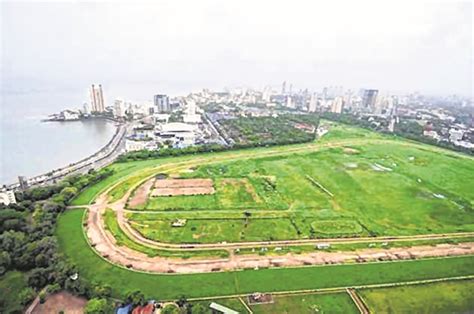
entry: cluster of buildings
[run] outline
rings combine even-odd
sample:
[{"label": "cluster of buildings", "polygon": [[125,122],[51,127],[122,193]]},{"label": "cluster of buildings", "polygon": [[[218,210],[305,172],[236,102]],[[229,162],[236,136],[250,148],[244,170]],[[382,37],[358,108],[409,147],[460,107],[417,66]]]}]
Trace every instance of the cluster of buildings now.
[{"label": "cluster of buildings", "polygon": [[418,135],[429,137],[439,141],[444,141],[470,149],[474,148],[473,130],[474,124],[474,107],[472,101],[454,96],[442,98],[427,97],[418,93],[404,94],[394,94],[382,92],[377,89],[361,89],[356,92],[349,89],[345,90],[342,86],[333,86],[325,87],[318,92],[311,92],[306,89],[295,91],[294,86],[284,81],[279,89],[267,86],[260,90],[249,88],[238,88],[221,92],[213,92],[207,89],[187,97],[193,97],[198,105],[211,110],[208,115],[213,122],[217,124],[220,119],[231,119],[237,116],[271,116],[280,112],[321,113],[349,114],[376,124],[378,129],[384,129],[389,132],[395,132],[400,121],[414,121],[424,130]]},{"label": "cluster of buildings", "polygon": [[166,95],[160,94],[154,96],[153,106],[149,107],[147,111],[148,115],[142,117],[127,137],[125,148],[127,152],[142,150],[156,150],[164,147],[169,148],[183,148],[198,144],[219,143],[218,136],[206,120],[202,118],[203,113],[202,109],[198,108],[195,101],[192,97],[180,97],[175,99],[171,99]]}]

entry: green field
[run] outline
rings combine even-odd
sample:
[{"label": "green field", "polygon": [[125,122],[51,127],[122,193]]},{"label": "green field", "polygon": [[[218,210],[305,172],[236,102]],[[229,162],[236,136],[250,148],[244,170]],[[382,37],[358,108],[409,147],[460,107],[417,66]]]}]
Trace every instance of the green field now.
[{"label": "green field", "polygon": [[[136,212],[130,218],[133,227],[143,235],[153,240],[174,243],[199,243],[253,241],[339,237],[390,236],[474,231],[474,190],[469,182],[474,182],[474,159],[439,149],[346,126],[334,125],[320,143],[310,144],[312,149],[284,153],[285,148],[275,148],[278,154],[270,156],[262,156],[262,150],[249,150],[244,159],[229,158],[228,152],[217,155],[213,160],[201,156],[199,166],[194,166],[192,171],[178,173],[183,178],[209,178],[213,180],[216,193],[211,195],[163,197],[153,197],[134,210],[156,211],[157,215],[146,214],[142,217]],[[187,225],[178,229],[170,227],[170,221],[179,217],[188,219]],[[342,140],[350,142],[352,137],[358,143],[341,145]],[[322,147],[326,143],[336,143],[338,147]],[[117,190],[123,189],[127,186],[124,182]],[[302,145],[293,145],[291,149],[298,149]],[[251,216],[245,217],[243,212],[249,212]]]},{"label": "green field", "polygon": [[438,278],[466,275],[474,275],[474,256],[468,256],[452,258],[411,261],[313,267],[250,270],[231,272],[223,272],[203,274],[173,275],[150,274],[131,271],[111,264],[96,254],[87,243],[82,230],[82,219],[84,211],[80,209],[71,209],[62,214],[59,218],[56,233],[61,251],[78,267],[79,275],[91,281],[108,284],[112,287],[113,295],[117,297],[123,297],[126,292],[135,289],[141,289],[147,297],[158,299],[172,299],[184,294],[189,297],[222,296],[240,293],[282,291],[302,289],[312,289],[382,283]]},{"label": "green field", "polygon": [[339,293],[325,294],[309,294],[290,296],[275,296],[273,304],[252,305],[251,310],[256,314],[273,314],[308,313],[338,313],[342,314],[359,313],[355,305],[348,294],[344,292]]},{"label": "green field", "polygon": [[21,305],[19,295],[24,288],[28,287],[25,274],[18,271],[11,271],[6,273],[2,276],[0,276],[0,313],[21,313],[24,307]]},{"label": "green field", "polygon": [[359,293],[363,298],[371,311],[374,313],[471,313],[474,311],[474,280],[461,281],[436,283],[430,284],[378,289],[362,290]]},{"label": "green field", "polygon": [[[474,190],[469,182],[474,182],[474,158],[434,147],[339,124],[322,122],[330,125],[330,130],[324,137],[313,143],[262,148],[113,164],[114,174],[84,191],[74,200],[73,204],[87,204],[108,187],[116,184],[108,193],[111,201],[118,200],[146,178],[161,172],[185,178],[212,178],[216,194],[205,195],[162,197],[150,197],[145,204],[136,206],[134,214],[129,214],[131,226],[151,240],[174,243],[204,243],[344,237],[390,236],[474,231]],[[170,222],[177,218],[184,218],[188,220],[184,227],[172,228]],[[146,210],[142,217],[139,212]]]},{"label": "green field", "polygon": [[249,305],[246,297],[243,297],[241,301],[237,298],[210,300],[193,302],[193,305],[200,304],[208,308],[211,302],[218,303],[243,314],[250,313],[242,303],[243,300],[254,314],[270,314],[315,313],[327,313],[354,314],[359,313],[356,307],[348,294],[344,292],[338,292],[336,293],[312,294],[289,295],[285,296],[273,295],[273,303],[265,304]]},{"label": "green field", "polygon": [[131,249],[145,254],[150,257],[155,257],[155,256],[179,258],[185,259],[192,258],[209,258],[207,257],[223,258],[228,257],[229,253],[224,250],[218,250],[208,251],[204,250],[191,252],[166,250],[149,247],[138,243],[129,238],[127,234],[121,229],[117,221],[115,212],[108,208],[103,215],[104,222],[106,229],[112,234],[116,241],[117,245],[121,246],[125,246]]}]

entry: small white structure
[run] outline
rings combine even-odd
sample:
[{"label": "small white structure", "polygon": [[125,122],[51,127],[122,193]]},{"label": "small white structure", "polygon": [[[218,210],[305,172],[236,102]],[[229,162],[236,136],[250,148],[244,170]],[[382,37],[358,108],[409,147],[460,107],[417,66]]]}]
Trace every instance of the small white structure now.
[{"label": "small white structure", "polygon": [[212,302],[209,306],[209,307],[212,311],[212,313],[231,314],[239,314],[239,312],[233,310],[222,305]]},{"label": "small white structure", "polygon": [[331,245],[328,243],[318,243],[316,246],[316,248],[320,250],[323,249],[329,249]]},{"label": "small white structure", "polygon": [[125,143],[125,148],[126,152],[138,151],[143,150],[156,150],[157,148],[157,144],[152,141],[136,141],[127,139]]},{"label": "small white structure", "polygon": [[186,225],[187,220],[185,219],[177,219],[173,221],[171,225],[173,227],[182,227]]},{"label": "small white structure", "polygon": [[0,192],[0,204],[8,205],[11,204],[16,204],[16,200],[14,192],[10,190],[4,190]]}]

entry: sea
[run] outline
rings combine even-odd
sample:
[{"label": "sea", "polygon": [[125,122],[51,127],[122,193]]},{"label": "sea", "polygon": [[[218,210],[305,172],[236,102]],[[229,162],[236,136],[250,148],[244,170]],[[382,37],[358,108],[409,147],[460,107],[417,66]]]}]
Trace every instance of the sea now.
[{"label": "sea", "polygon": [[82,90],[58,92],[53,91],[43,92],[34,91],[30,92],[2,93],[0,107],[0,185],[13,183],[17,181],[19,175],[30,177],[42,174],[80,160],[92,154],[105,145],[112,138],[116,128],[115,123],[102,120],[89,120],[69,122],[42,122],[41,120],[52,114],[68,108],[73,109],[80,109],[83,102],[87,100],[87,94]]}]

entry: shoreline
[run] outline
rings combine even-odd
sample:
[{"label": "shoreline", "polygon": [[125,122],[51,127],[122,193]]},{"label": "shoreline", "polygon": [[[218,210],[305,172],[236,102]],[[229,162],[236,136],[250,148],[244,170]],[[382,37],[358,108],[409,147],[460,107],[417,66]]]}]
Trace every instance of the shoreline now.
[{"label": "shoreline", "polygon": [[[50,184],[67,176],[76,173],[83,173],[91,169],[99,169],[106,166],[114,160],[116,156],[111,156],[121,147],[122,141],[126,134],[126,130],[127,124],[119,122],[115,120],[103,117],[98,118],[108,123],[114,123],[115,131],[109,141],[98,150],[92,154],[79,160],[44,173],[27,178],[28,187]],[[14,182],[16,183],[4,184],[8,190],[17,190],[21,187],[19,182]],[[66,121],[43,121],[42,119],[41,123],[46,122],[78,122],[82,120]]]}]

